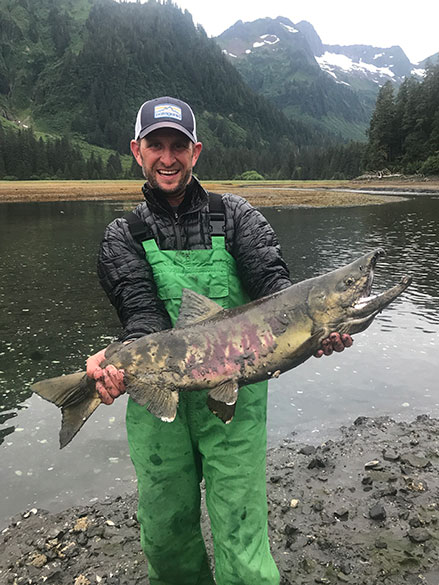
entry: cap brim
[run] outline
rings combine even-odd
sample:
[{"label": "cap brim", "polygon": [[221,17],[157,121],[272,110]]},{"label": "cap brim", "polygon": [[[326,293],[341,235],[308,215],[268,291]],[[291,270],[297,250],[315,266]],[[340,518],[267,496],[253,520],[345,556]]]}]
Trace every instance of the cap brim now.
[{"label": "cap brim", "polygon": [[179,124],[175,123],[171,121],[164,121],[152,125],[145,129],[140,132],[136,140],[140,140],[154,131],[163,128],[172,128],[177,130],[188,137],[193,143],[197,142],[196,136],[195,136]]}]

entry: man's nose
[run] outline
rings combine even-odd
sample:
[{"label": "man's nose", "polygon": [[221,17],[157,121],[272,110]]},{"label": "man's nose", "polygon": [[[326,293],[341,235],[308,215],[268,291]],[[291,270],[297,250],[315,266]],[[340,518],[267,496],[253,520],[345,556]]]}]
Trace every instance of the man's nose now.
[{"label": "man's nose", "polygon": [[172,149],[170,148],[163,148],[161,155],[161,162],[166,166],[170,166],[174,163],[175,159],[175,156]]}]

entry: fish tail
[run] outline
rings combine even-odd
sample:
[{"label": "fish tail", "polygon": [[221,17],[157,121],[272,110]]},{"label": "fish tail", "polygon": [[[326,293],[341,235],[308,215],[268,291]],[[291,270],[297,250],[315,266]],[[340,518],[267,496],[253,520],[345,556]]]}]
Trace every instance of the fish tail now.
[{"label": "fish tail", "polygon": [[36,383],[31,386],[32,391],[61,408],[62,414],[62,422],[59,435],[60,447],[61,449],[67,445],[74,437],[101,402],[101,398],[96,390],[95,381],[87,377],[86,372],[78,372],[73,374],[62,376],[41,381]]}]

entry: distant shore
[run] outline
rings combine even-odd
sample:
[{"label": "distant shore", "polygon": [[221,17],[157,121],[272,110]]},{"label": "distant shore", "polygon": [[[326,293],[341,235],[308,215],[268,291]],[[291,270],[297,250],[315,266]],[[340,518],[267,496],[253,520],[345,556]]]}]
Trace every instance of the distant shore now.
[{"label": "distant shore", "polygon": [[[241,195],[255,206],[300,206],[321,207],[367,205],[400,201],[401,197],[381,193],[381,191],[406,191],[407,194],[427,191],[439,194],[439,179],[431,180],[382,178],[382,179],[338,181],[202,181],[203,186],[210,191],[222,193],[231,192]],[[99,201],[111,200],[126,201],[134,204],[142,200],[142,180],[95,180],[80,180],[76,181],[0,181],[0,203],[19,202],[74,201]],[[361,190],[380,191],[375,194],[362,193]],[[344,189],[353,189],[358,192],[345,192]]]}]

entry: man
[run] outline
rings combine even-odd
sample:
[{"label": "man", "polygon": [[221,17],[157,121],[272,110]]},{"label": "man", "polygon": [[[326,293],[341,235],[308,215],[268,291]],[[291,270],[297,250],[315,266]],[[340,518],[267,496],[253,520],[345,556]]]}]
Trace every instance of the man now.
[{"label": "man", "polygon": [[[291,285],[287,267],[281,256],[277,238],[264,217],[243,199],[231,194],[216,197],[207,193],[191,173],[201,153],[202,145],[197,139],[195,118],[188,104],[174,98],[163,97],[145,102],[138,112],[131,149],[147,180],[143,188],[145,199],[134,211],[134,217],[116,219],[107,227],[100,251],[98,265],[99,278],[123,325],[122,343],[170,327],[176,322],[183,287],[190,288],[213,299],[226,309],[266,295]],[[211,413],[206,404],[206,392],[181,393],[177,418],[171,423],[162,422],[129,398],[127,413],[127,430],[130,452],[137,473],[142,547],[149,562],[149,578],[152,585],[214,585],[200,529],[200,481],[204,477],[206,485],[206,501],[211,522],[215,553],[215,577],[218,585],[278,585],[279,574],[270,553],[267,531],[267,509],[265,471],[267,383],[263,382],[240,389],[235,415],[231,423],[226,425]],[[87,360],[87,374],[95,379],[103,401],[109,405],[124,389],[123,372],[111,366],[102,370],[99,366],[105,354],[104,350]],[[318,355],[341,351],[352,343],[351,337],[332,334]],[[225,229],[219,236],[212,237],[212,207],[216,207]]]}]

